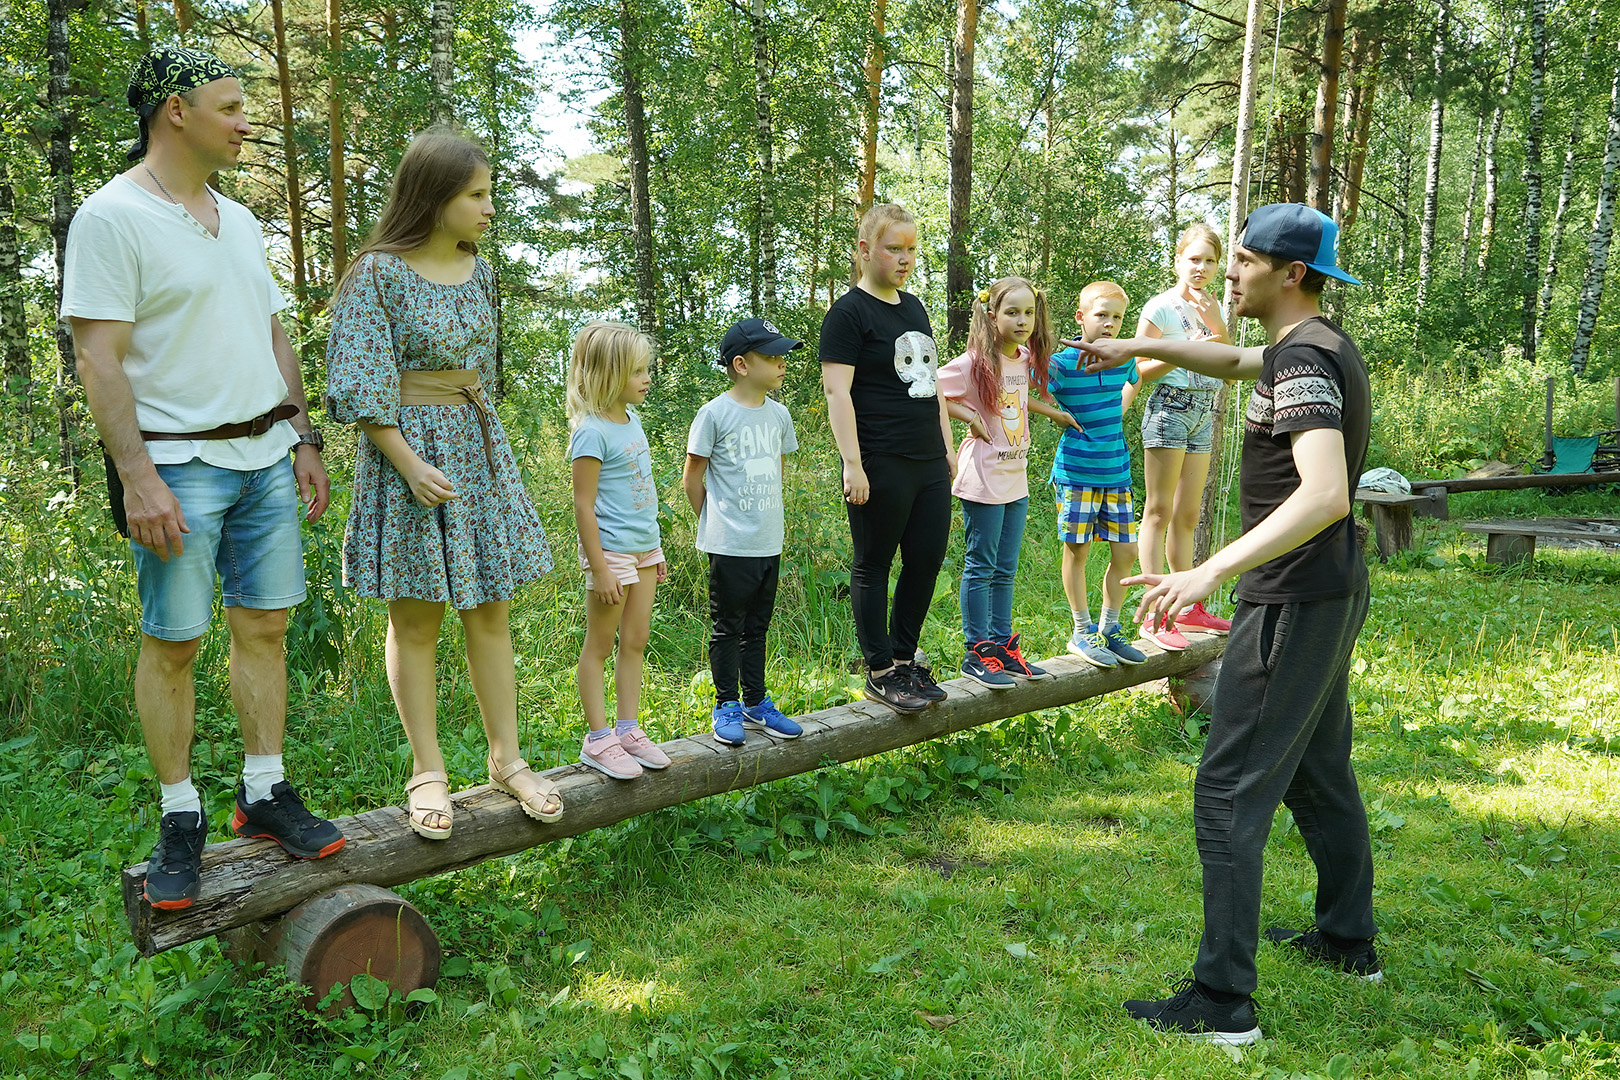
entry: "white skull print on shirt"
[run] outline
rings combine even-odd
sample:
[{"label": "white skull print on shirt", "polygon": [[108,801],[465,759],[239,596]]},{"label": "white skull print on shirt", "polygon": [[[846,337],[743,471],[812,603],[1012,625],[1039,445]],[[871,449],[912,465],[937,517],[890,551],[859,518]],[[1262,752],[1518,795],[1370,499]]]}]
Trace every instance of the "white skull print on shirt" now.
[{"label": "white skull print on shirt", "polygon": [[908,385],[909,395],[914,398],[934,398],[937,391],[937,349],[934,340],[930,335],[917,331],[907,331],[895,339],[895,370],[900,379]]}]

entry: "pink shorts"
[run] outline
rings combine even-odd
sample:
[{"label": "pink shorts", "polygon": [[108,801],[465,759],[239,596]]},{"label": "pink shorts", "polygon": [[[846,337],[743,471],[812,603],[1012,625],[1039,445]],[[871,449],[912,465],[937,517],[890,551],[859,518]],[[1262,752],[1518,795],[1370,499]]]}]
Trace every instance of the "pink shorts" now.
[{"label": "pink shorts", "polygon": [[[640,571],[644,568],[655,566],[666,561],[662,548],[658,547],[641,554],[629,554],[604,550],[603,554],[609,571],[622,585],[632,585],[640,582]],[[595,585],[588,561],[581,546],[578,550],[580,568],[585,572],[585,588],[593,591]]]}]

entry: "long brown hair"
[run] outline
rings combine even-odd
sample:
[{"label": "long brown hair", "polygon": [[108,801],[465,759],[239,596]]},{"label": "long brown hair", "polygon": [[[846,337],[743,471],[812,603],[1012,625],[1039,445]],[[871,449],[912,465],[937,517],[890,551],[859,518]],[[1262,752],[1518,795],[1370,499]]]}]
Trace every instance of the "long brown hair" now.
[{"label": "long brown hair", "polygon": [[1049,362],[1055,338],[1044,294],[1025,278],[1010,275],[1000,279],[974,299],[966,352],[969,357],[970,376],[982,402],[992,407],[999,401],[1001,390],[1001,353],[992,316],[1008,293],[1020,288],[1029,290],[1035,301],[1035,324],[1027,343],[1031,376],[1031,394],[1039,397],[1047,382]]},{"label": "long brown hair", "polygon": [[[339,287],[340,295],[362,258],[376,251],[399,254],[415,250],[427,242],[436,226],[439,213],[446,204],[467,186],[478,167],[489,169],[490,162],[481,145],[451,128],[441,126],[428,129],[414,138],[403,155],[391,185],[387,203],[367,239],[355,256]],[[476,254],[478,245],[470,241],[459,241],[458,248]]]}]

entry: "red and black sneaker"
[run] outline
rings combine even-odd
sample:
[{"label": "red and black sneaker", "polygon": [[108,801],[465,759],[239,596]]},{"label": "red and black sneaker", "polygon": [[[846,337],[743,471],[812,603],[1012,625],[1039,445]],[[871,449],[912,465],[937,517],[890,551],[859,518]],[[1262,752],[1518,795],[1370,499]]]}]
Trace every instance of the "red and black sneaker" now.
[{"label": "red and black sneaker", "polygon": [[297,793],[285,780],[273,784],[270,798],[250,803],[245,802],[245,786],[238,785],[233,830],[238,837],[272,839],[297,858],[316,859],[332,855],[344,846],[345,838],[335,824],[308,811]]},{"label": "red and black sneaker", "polygon": [[1019,645],[1020,635],[1014,632],[1005,644],[996,644],[998,651],[997,655],[1007,673],[1016,677],[1034,681],[1050,678],[1050,673],[1036,665],[1027,662],[1023,656]]},{"label": "red and black sneaker", "polygon": [[144,896],[152,908],[160,910],[181,910],[189,907],[199,894],[200,858],[206,844],[207,828],[206,813],[199,811],[171,811],[160,818],[160,837],[148,864],[144,886]]}]

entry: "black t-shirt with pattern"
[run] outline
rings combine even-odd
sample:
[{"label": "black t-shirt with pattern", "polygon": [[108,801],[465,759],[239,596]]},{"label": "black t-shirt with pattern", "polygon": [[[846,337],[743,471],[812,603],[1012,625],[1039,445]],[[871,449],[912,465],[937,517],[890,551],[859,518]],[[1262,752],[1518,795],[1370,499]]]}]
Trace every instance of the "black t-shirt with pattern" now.
[{"label": "black t-shirt with pattern", "polygon": [[[1371,400],[1368,372],[1356,345],[1336,324],[1322,316],[1301,323],[1264,352],[1261,374],[1247,404],[1242,455],[1240,508],[1243,528],[1246,533],[1281,505],[1301,484],[1293,457],[1291,433],[1321,428],[1333,428],[1343,432],[1348,489],[1353,493],[1364,466],[1369,436]],[[1368,575],[1349,514],[1294,549],[1242,574],[1236,592],[1241,599],[1256,603],[1284,603],[1329,599],[1353,594],[1366,586]]]},{"label": "black t-shirt with pattern", "polygon": [[930,461],[946,456],[937,395],[938,356],[927,311],[915,296],[901,291],[898,303],[890,304],[857,287],[849,290],[832,305],[823,319],[819,343],[820,362],[852,365],[854,371],[850,390],[862,457],[877,453]]}]

